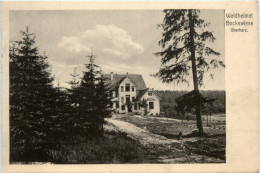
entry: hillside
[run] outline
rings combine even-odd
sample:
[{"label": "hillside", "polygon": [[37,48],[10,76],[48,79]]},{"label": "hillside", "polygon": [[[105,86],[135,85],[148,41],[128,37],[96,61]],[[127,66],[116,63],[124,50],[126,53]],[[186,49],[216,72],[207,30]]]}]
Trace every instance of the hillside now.
[{"label": "hillside", "polygon": [[[161,98],[161,103],[160,101],[161,107],[161,112],[165,112],[166,110],[169,112],[174,113],[176,104],[175,99],[189,92],[190,91],[168,91],[170,90],[162,91],[158,91],[158,90],[156,91]],[[201,92],[204,98],[205,97],[206,97],[210,99],[212,98],[216,98],[217,100],[214,102],[213,107],[215,113],[225,113],[225,91],[223,90],[202,90]]]}]

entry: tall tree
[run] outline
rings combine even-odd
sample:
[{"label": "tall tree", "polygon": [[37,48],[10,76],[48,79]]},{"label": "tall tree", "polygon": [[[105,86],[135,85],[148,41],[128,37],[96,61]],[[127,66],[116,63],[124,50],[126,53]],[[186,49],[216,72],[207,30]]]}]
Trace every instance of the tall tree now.
[{"label": "tall tree", "polygon": [[23,37],[21,41],[16,41],[16,47],[11,48],[10,55],[10,156],[12,161],[21,159],[24,160],[42,160],[44,156],[47,143],[47,139],[51,123],[50,120],[53,114],[52,109],[53,101],[52,96],[54,92],[52,85],[53,78],[51,77],[50,70],[50,66],[47,61],[47,57],[39,55],[38,48],[34,46],[35,42],[35,35],[29,32],[28,26],[25,31],[20,31]]},{"label": "tall tree", "polygon": [[97,101],[95,89],[96,90],[97,77],[97,73],[96,69],[99,67],[95,64],[94,65],[94,60],[95,56],[92,53],[86,57],[89,58],[89,63],[85,65],[86,69],[87,70],[83,72],[83,76],[79,86],[79,92],[81,93],[81,97],[79,99],[79,105],[78,109],[80,113],[79,114],[80,122],[78,122],[80,128],[82,128],[82,133],[89,135],[95,135],[98,130],[98,125],[96,124],[98,120],[98,116],[96,113],[97,108],[96,101],[96,99]]},{"label": "tall tree", "polygon": [[68,89],[69,95],[69,101],[71,105],[74,109],[78,106],[78,100],[77,102],[79,94],[78,92],[79,82],[78,80],[79,74],[77,74],[76,70],[78,69],[74,68],[74,70],[72,74],[69,74],[72,76],[72,80],[68,82],[70,84],[70,88]]},{"label": "tall tree", "polygon": [[69,108],[70,108],[68,111],[70,115],[70,117],[68,120],[69,125],[67,126],[70,127],[69,131],[67,132],[68,136],[75,136],[75,134],[81,134],[82,132],[82,127],[79,116],[85,116],[81,114],[79,109],[80,109],[79,104],[82,97],[83,96],[80,90],[80,86],[79,75],[76,71],[78,69],[74,68],[74,70],[72,74],[71,73],[72,79],[72,80],[68,82],[70,84],[70,88],[68,90],[68,96]]},{"label": "tall tree", "polygon": [[103,133],[103,124],[105,123],[104,118],[107,118],[111,116],[111,110],[109,109],[111,100],[108,88],[108,85],[106,85],[104,80],[105,80],[102,74],[102,70],[97,71],[99,72],[98,82],[96,88],[96,96],[97,100],[96,101],[98,110],[97,108],[98,121],[99,131],[102,135]]},{"label": "tall tree", "polygon": [[[194,101],[196,102],[196,109],[197,127],[201,135],[203,133],[203,129],[201,117],[201,95],[199,91],[199,86],[202,86],[205,72],[220,66],[225,67],[223,61],[218,60],[213,56],[220,56],[220,54],[211,48],[207,46],[207,43],[214,42],[215,38],[212,32],[206,30],[206,28],[209,24],[199,17],[200,10],[176,10],[168,9],[164,10],[165,16],[162,24],[157,25],[163,29],[162,38],[159,43],[163,50],[154,54],[160,56],[162,65],[158,73],[153,76],[158,77],[164,82],[167,83],[175,83],[179,84],[181,82],[188,83],[187,77],[190,75],[190,70],[192,71],[195,97]],[[209,75],[213,78],[213,74]]]},{"label": "tall tree", "polygon": [[58,141],[62,140],[66,137],[70,138],[71,136],[69,135],[72,128],[71,123],[71,111],[70,113],[71,108],[69,102],[67,98],[68,96],[67,90],[65,88],[61,87],[59,81],[57,87],[54,88],[53,98],[54,102],[52,109],[54,113],[53,114],[51,117],[51,123],[50,134],[51,140],[53,144],[57,144]]},{"label": "tall tree", "polygon": [[109,105],[110,101],[109,96],[109,92],[107,87],[105,84],[103,76],[102,78],[102,73],[99,66],[94,63],[95,55],[91,54],[86,57],[89,58],[89,63],[85,65],[86,69],[83,73],[82,79],[78,88],[80,95],[79,101],[79,105],[77,108],[79,112],[80,122],[77,123],[81,125],[79,125],[82,130],[82,132],[90,136],[97,136],[102,134],[103,130],[104,118],[109,117],[110,115]]}]

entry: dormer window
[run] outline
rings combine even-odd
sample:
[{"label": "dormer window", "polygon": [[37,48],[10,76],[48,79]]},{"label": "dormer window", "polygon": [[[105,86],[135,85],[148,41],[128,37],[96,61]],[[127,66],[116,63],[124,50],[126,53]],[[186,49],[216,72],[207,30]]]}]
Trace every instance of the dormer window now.
[{"label": "dormer window", "polygon": [[152,96],[152,92],[148,92],[148,96]]},{"label": "dormer window", "polygon": [[128,92],[130,91],[130,85],[131,84],[127,83],[125,85],[125,91]]},{"label": "dormer window", "polygon": [[134,86],[132,86],[132,92],[134,92]]}]

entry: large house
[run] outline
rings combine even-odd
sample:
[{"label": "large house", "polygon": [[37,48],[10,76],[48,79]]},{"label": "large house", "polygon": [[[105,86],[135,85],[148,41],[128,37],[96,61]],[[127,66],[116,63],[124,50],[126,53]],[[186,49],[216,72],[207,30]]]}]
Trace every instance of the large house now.
[{"label": "large house", "polygon": [[[160,98],[156,92],[152,89],[151,88],[147,88],[142,76],[143,75],[135,74],[113,74],[113,72],[110,73],[112,74],[103,74],[103,77],[107,80],[105,80],[110,89],[111,103],[111,107],[115,112],[122,113],[126,113],[130,112],[137,113],[142,113],[146,109],[147,113],[151,115],[151,114],[155,115],[160,113]],[[141,105],[143,105],[144,99],[148,107],[144,108],[145,107]]]}]

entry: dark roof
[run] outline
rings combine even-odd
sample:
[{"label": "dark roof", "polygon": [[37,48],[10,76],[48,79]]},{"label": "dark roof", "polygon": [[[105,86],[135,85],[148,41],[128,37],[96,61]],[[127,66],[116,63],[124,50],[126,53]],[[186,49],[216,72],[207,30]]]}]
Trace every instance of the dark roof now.
[{"label": "dark roof", "polygon": [[[149,89],[149,88],[142,90],[138,93],[137,94],[137,98],[135,99],[140,100],[142,98]],[[159,100],[161,100],[161,99],[157,92],[155,91],[150,91],[152,92],[156,95]]]},{"label": "dark roof", "polygon": [[153,93],[157,96],[160,101],[161,99],[161,98],[157,91],[153,91]]},{"label": "dark roof", "polygon": [[141,90],[139,94],[137,95],[136,100],[140,100],[145,94],[149,89],[148,87],[147,89]]},{"label": "dark roof", "polygon": [[[111,74],[103,74],[103,76],[105,79],[105,83],[110,86],[111,86],[113,90],[117,88],[115,87],[118,87],[120,83],[124,80],[127,75],[125,74],[113,74],[113,80],[111,80],[110,75]],[[128,76],[136,86],[136,89],[139,90],[143,90],[147,88],[142,76],[143,75],[135,74],[128,74]]]}]

